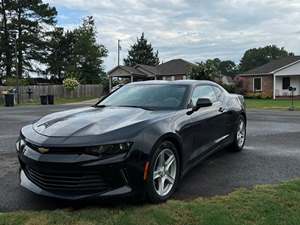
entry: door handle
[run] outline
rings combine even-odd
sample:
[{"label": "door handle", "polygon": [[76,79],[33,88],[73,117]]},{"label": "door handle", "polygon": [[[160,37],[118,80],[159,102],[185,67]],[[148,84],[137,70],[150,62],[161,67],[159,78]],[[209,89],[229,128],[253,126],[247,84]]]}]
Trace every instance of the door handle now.
[{"label": "door handle", "polygon": [[222,107],[220,107],[218,111],[220,112],[224,112],[226,109]]}]

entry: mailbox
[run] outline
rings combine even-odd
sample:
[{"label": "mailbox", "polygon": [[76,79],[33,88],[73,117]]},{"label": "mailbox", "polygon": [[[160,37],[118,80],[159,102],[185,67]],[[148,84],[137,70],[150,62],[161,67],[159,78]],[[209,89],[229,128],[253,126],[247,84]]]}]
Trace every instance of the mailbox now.
[{"label": "mailbox", "polygon": [[289,87],[289,91],[293,91],[292,92],[296,91],[296,88],[291,86]]}]

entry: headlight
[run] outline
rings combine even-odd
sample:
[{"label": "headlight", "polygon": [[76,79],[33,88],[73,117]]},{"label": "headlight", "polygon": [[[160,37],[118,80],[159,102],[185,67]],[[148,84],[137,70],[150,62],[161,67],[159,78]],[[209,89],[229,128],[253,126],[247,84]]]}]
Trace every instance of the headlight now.
[{"label": "headlight", "polygon": [[130,149],[132,145],[131,141],[126,143],[116,144],[105,145],[90,147],[86,148],[85,151],[88,154],[104,157],[114,156],[115,155],[127,153]]},{"label": "headlight", "polygon": [[26,144],[24,140],[20,138],[19,138],[16,143],[16,148],[17,152],[23,151],[23,147],[24,148]]}]

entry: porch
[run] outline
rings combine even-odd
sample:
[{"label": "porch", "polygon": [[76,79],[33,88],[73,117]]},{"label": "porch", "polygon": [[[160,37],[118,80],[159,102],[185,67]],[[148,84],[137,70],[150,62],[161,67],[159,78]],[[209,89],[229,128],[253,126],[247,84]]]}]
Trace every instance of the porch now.
[{"label": "porch", "polygon": [[297,88],[296,89],[293,94],[295,99],[300,99],[300,75],[278,75],[274,74],[274,83],[273,88],[274,86],[273,95],[273,99],[285,99],[290,98],[290,97],[292,93],[289,89],[289,87]]},{"label": "porch", "polygon": [[118,66],[108,72],[109,84],[109,90],[111,90],[113,86],[113,80],[115,79],[122,80],[122,83],[126,84],[126,83],[138,81],[151,80],[155,79],[155,74],[151,72],[143,70],[142,66],[140,65],[138,65],[134,67],[124,66]]}]

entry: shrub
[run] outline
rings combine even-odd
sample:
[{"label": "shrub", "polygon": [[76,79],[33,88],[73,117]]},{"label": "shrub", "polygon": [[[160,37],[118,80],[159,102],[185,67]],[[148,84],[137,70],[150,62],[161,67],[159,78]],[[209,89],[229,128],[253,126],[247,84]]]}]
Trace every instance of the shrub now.
[{"label": "shrub", "polygon": [[254,92],[249,92],[245,94],[245,98],[250,99],[271,99],[274,97],[271,95],[260,92],[252,93]]},{"label": "shrub", "polygon": [[101,76],[100,79],[100,84],[101,84],[103,88],[103,92],[106,94],[107,93],[109,93],[109,80],[107,76]]},{"label": "shrub", "polygon": [[239,94],[244,95],[245,94],[243,89],[237,84],[230,84],[230,85],[222,83],[221,84],[219,83],[222,87],[230,93]]},{"label": "shrub", "polygon": [[76,89],[80,84],[75,78],[67,78],[63,80],[63,84],[66,89],[70,91],[72,91]]}]

